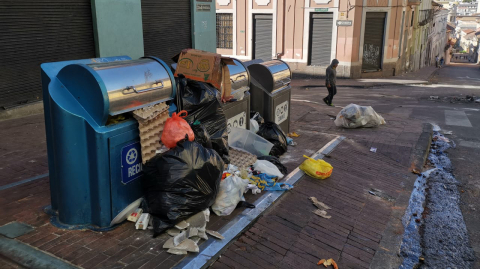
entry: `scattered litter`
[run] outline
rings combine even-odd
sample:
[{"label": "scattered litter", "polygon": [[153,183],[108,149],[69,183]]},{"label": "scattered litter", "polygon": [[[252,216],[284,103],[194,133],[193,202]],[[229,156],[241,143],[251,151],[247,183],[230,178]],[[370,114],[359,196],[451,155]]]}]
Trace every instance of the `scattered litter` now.
[{"label": "scattered litter", "polygon": [[453,133],[453,131],[444,131],[443,134],[446,135],[452,135]]},{"label": "scattered litter", "polygon": [[193,227],[200,228],[205,227],[207,221],[206,218],[206,214],[205,210],[194,215],[186,220],[185,221],[189,223],[189,227]]},{"label": "scattered litter", "polygon": [[451,141],[449,139],[443,136],[436,136],[433,138],[437,138],[435,139],[438,140],[448,143]]},{"label": "scattered litter", "polygon": [[243,199],[243,195],[246,190],[249,183],[249,179],[242,179],[241,177],[232,174],[224,179],[220,183],[219,190],[218,194],[214,203],[211,207],[214,213],[219,216],[226,216],[231,214],[235,209],[238,203]]},{"label": "scattered litter", "polygon": [[313,213],[319,216],[324,218],[329,219],[332,217],[326,214],[328,213],[324,210],[317,209],[313,211]]},{"label": "scattered litter", "polygon": [[370,152],[376,153],[377,152],[377,148],[373,147],[371,147]]},{"label": "scattered litter", "polygon": [[308,199],[312,201],[312,202],[317,208],[325,210],[331,209],[331,208],[322,202],[319,202],[316,197],[311,197]]},{"label": "scattered litter", "polygon": [[253,154],[252,154],[247,151],[243,149],[232,147],[229,148],[229,153],[230,163],[238,167],[248,167],[254,164],[257,160],[257,156]]},{"label": "scattered litter", "polygon": [[305,155],[302,156],[306,158],[308,158],[298,167],[308,175],[314,178],[321,179],[325,179],[331,176],[333,169],[333,167],[328,163],[323,160],[319,159],[320,160],[316,160]]},{"label": "scattered litter", "polygon": [[322,265],[323,263],[324,267],[326,267],[331,265],[335,268],[333,269],[338,269],[338,266],[334,260],[332,259],[324,260],[326,259],[322,259],[316,264],[318,265]]},{"label": "scattered litter", "polygon": [[169,234],[171,236],[175,236],[179,234],[181,232],[180,229],[176,228],[172,228],[168,230],[167,229],[167,234]]},{"label": "scattered litter", "polygon": [[296,133],[296,132],[292,132],[288,134],[288,137],[298,137],[301,136]]},{"label": "scattered litter", "polygon": [[190,252],[199,252],[199,248],[198,246],[193,240],[189,239],[186,239],[183,241],[178,245],[172,248],[169,249],[172,250],[182,250]]},{"label": "scattered litter", "polygon": [[190,238],[196,236],[198,236],[198,228],[192,227],[188,230],[188,236],[186,237]]},{"label": "scattered litter", "polygon": [[475,103],[480,103],[480,98],[478,99],[477,100],[476,98]]},{"label": "scattered litter", "polygon": [[419,175],[421,175],[421,173],[418,169],[414,168],[413,170],[412,168],[412,173]]},{"label": "scattered litter", "polygon": [[135,225],[137,230],[139,229],[146,230],[148,226],[150,217],[150,214],[148,213],[142,213],[140,217],[136,223]]},{"label": "scattered litter", "polygon": [[199,237],[202,239],[207,240],[208,240],[208,237],[206,233],[205,228],[201,229],[199,229],[198,236]]},{"label": "scattered litter", "polygon": [[128,216],[127,220],[133,222],[137,222],[138,218],[139,218],[143,211],[141,208],[136,209],[133,213],[132,213]]},{"label": "scattered litter", "polygon": [[173,245],[176,246],[177,246],[187,239],[187,235],[186,231],[184,231],[177,235],[178,236],[173,237]]},{"label": "scattered litter", "polygon": [[439,98],[439,96],[430,96],[430,100],[438,100]]},{"label": "scattered litter", "polygon": [[247,188],[247,192],[249,190],[251,190],[252,194],[256,195],[257,194],[261,193],[261,191],[258,187],[257,185],[253,184],[249,183],[251,184],[248,184]]},{"label": "scattered litter", "polygon": [[252,175],[250,179],[250,183],[255,184],[260,190],[273,191],[285,191],[293,188],[294,187],[290,184],[286,183],[276,182],[277,177],[268,175],[263,173],[256,176]]},{"label": "scattered litter", "polygon": [[376,196],[388,201],[395,201],[395,198],[383,192],[383,191],[372,188],[371,188],[369,192],[369,194]]},{"label": "scattered litter", "polygon": [[175,225],[175,228],[180,229],[178,230],[182,230],[185,229],[189,227],[189,223],[187,223],[187,222],[183,220],[183,221],[180,222]]},{"label": "scattered litter", "polygon": [[332,217],[328,215],[327,214],[326,210],[331,209],[330,207],[323,203],[319,201],[318,200],[316,197],[310,197],[309,200],[312,201],[313,205],[314,205],[319,209],[314,210],[313,213],[319,216],[324,218],[329,219]]},{"label": "scattered litter", "polygon": [[269,161],[265,160],[257,160],[253,166],[254,170],[270,175],[277,177],[279,178],[277,179],[282,179],[284,176],[277,166]]},{"label": "scattered litter", "polygon": [[223,240],[224,238],[225,237],[221,234],[215,231],[210,230],[206,230],[206,233],[218,239],[219,239]]},{"label": "scattered litter", "polygon": [[169,249],[167,252],[171,254],[178,255],[186,255],[188,252],[184,250],[179,250],[175,249],[171,248],[173,249]]},{"label": "scattered litter", "polygon": [[171,248],[175,247],[174,242],[174,238],[172,237],[170,238],[164,243],[163,248]]},{"label": "scattered litter", "polygon": [[292,138],[288,137],[286,138],[287,140],[287,145],[295,146],[298,144],[294,142]]},{"label": "scattered litter", "polygon": [[376,127],[380,125],[386,124],[386,123],[383,117],[377,114],[371,106],[361,106],[354,104],[350,104],[340,111],[336,117],[335,125],[339,127],[349,128],[368,127]]},{"label": "scattered litter", "polygon": [[197,236],[193,236],[195,237],[190,238],[191,240],[198,244],[198,243],[201,239],[201,238]]}]

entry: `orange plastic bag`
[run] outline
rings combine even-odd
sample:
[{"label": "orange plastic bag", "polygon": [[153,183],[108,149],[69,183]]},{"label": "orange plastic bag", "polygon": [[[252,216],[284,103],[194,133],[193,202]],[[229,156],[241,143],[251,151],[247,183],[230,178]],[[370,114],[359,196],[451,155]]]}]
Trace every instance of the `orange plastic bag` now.
[{"label": "orange plastic bag", "polygon": [[[161,138],[162,143],[168,148],[175,148],[178,142],[184,139],[188,135],[188,141],[194,141],[194,135],[193,131],[190,126],[184,118],[188,116],[188,111],[183,110],[178,113],[173,113],[171,118],[167,118],[165,125]],[[185,114],[184,117],[180,115]]]}]

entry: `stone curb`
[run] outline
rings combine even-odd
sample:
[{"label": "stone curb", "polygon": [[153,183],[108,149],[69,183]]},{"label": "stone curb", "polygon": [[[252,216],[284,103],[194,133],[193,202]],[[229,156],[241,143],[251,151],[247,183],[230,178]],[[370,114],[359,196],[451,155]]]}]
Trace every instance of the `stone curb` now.
[{"label": "stone curb", "polygon": [[25,244],[14,239],[10,239],[2,236],[0,236],[0,256],[3,256],[8,259],[15,263],[25,267],[25,268],[46,269],[75,269],[80,268],[65,261]]},{"label": "stone curb", "polygon": [[[379,247],[370,265],[370,268],[399,268],[403,260],[400,254],[400,249],[403,238],[404,228],[402,223],[402,219],[408,206],[411,193],[417,176],[412,175],[408,178],[403,180],[404,183],[403,190],[399,195],[392,207],[392,215],[388,223],[385,231],[380,242]],[[433,126],[429,123],[425,123],[423,126],[423,130],[415,146],[412,159],[413,159],[411,170],[414,168],[421,172],[422,171],[430,149],[433,133]]]}]

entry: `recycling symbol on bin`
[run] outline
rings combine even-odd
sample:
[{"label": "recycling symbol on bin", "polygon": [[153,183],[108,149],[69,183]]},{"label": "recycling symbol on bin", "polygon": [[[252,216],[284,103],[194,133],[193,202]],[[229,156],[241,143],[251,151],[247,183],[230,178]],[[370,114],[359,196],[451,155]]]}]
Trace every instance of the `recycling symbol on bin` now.
[{"label": "recycling symbol on bin", "polygon": [[131,165],[131,164],[135,163],[138,157],[138,153],[136,149],[134,148],[133,148],[129,150],[126,155],[126,160],[127,164]]}]

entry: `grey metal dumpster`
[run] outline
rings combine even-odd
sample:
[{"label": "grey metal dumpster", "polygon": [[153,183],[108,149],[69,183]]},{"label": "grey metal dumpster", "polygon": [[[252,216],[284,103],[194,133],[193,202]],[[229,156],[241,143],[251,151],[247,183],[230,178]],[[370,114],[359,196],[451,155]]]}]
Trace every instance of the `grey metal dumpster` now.
[{"label": "grey metal dumpster", "polygon": [[249,95],[250,76],[248,70],[240,60],[233,59],[236,65],[228,65],[232,87],[232,94],[237,101],[227,103],[222,105],[223,110],[227,119],[228,134],[229,134],[232,127],[245,129],[249,129],[250,123],[250,93]]},{"label": "grey metal dumpster", "polygon": [[251,64],[247,67],[249,71],[250,75],[251,109],[254,111],[259,112],[266,121],[274,122],[280,126],[282,130],[287,134],[290,130],[290,111],[291,89],[290,85],[291,79],[291,73],[288,64],[280,60],[273,60],[271,61]]}]

